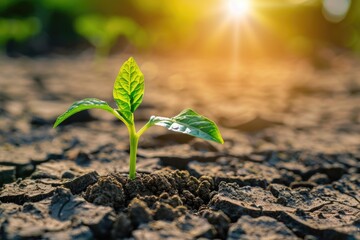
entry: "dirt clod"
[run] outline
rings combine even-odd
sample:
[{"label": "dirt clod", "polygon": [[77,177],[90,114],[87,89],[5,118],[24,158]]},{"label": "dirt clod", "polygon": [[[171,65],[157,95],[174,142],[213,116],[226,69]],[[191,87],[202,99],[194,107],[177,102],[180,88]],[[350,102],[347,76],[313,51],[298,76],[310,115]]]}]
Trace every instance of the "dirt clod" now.
[{"label": "dirt clod", "polygon": [[227,236],[227,232],[229,228],[230,220],[227,215],[220,211],[214,211],[207,209],[201,212],[201,216],[207,219],[209,223],[213,225],[215,228],[217,232],[217,236],[223,239]]},{"label": "dirt clod", "polygon": [[97,180],[99,176],[96,171],[92,171],[70,181],[63,184],[65,186],[63,187],[69,188],[72,192],[74,194],[80,193],[81,192],[87,188],[88,186],[93,184],[96,183]]},{"label": "dirt clod", "polygon": [[124,213],[119,213],[116,218],[115,220],[111,234],[112,238],[115,239],[120,239],[124,238],[129,237],[133,228],[130,220]]},{"label": "dirt clod", "polygon": [[161,203],[157,204],[157,205],[155,209],[154,218],[156,220],[172,221],[176,218],[177,214],[174,210],[175,209],[171,206],[165,203]]},{"label": "dirt clod", "polygon": [[125,196],[124,191],[122,186],[114,177],[110,176],[106,176],[104,177],[100,177],[96,184],[88,187],[85,193],[84,198],[88,201],[93,203],[99,205],[109,206],[115,209],[118,209],[124,205],[125,201]]},{"label": "dirt clod", "polygon": [[243,216],[234,224],[230,227],[227,240],[244,239],[266,239],[289,240],[298,240],[300,239],[289,230],[283,223],[279,222],[272,218],[263,216],[258,218],[254,218],[247,216]]},{"label": "dirt clod", "polygon": [[130,203],[128,208],[130,219],[135,228],[136,228],[141,224],[150,222],[152,220],[152,216],[151,211],[146,204],[146,203],[136,198],[134,198]]}]

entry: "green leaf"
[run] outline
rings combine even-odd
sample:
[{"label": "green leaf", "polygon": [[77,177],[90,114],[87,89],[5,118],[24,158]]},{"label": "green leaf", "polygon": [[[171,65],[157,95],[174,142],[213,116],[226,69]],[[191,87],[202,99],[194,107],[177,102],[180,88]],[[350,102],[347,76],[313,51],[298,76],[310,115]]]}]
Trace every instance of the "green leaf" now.
[{"label": "green leaf", "polygon": [[218,128],[214,122],[210,120],[190,109],[186,109],[176,116],[171,118],[152,116],[150,120],[150,124],[164,127],[172,131],[179,132],[201,138],[207,140],[213,141],[219,143],[224,143],[222,137]]},{"label": "green leaf", "polygon": [[65,120],[71,116],[76,113],[84,110],[96,108],[98,109],[102,109],[111,112],[112,114],[114,110],[104,101],[94,98],[88,98],[75,102],[70,106],[68,110],[58,117],[53,127],[55,128],[56,127]]},{"label": "green leaf", "polygon": [[143,98],[144,90],[144,77],[137,64],[131,56],[122,66],[115,81],[113,91],[113,96],[116,103],[121,113],[121,115],[131,122],[133,122],[131,118],[132,114],[138,107],[141,103]]}]

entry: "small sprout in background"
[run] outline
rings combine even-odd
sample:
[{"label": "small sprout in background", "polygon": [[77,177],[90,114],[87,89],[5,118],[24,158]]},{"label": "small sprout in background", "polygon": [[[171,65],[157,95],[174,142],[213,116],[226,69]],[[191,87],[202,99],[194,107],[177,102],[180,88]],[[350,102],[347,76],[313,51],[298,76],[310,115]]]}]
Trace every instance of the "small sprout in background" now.
[{"label": "small sprout in background", "polygon": [[138,48],[143,48],[146,37],[145,31],[135,22],[131,19],[126,17],[105,17],[97,15],[85,15],[77,18],[75,22],[75,28],[76,32],[85,38],[95,47],[96,51],[96,58],[102,58],[108,56],[112,47],[113,47],[119,38],[120,37],[125,37],[128,42]]},{"label": "small sprout in background", "polygon": [[25,41],[39,33],[41,26],[40,22],[35,18],[31,17],[29,18],[16,19],[4,18],[0,18],[0,47],[5,45],[11,40],[15,40],[13,41],[20,42]]},{"label": "small sprout in background", "polygon": [[130,147],[130,156],[129,179],[135,179],[136,175],[136,157],[138,145],[138,141],[141,135],[149,128],[155,125],[164,127],[169,130],[186,134],[222,144],[224,142],[218,128],[214,122],[210,120],[190,109],[183,110],[180,114],[172,118],[153,116],[150,119],[140,130],[136,131],[134,120],[134,113],[141,103],[144,95],[144,77],[135,60],[131,57],[121,67],[115,82],[113,90],[113,96],[118,108],[114,109],[108,105],[105,101],[93,98],[87,98],[74,103],[67,111],[58,117],[54,125],[56,127],[66,119],[72,115],[80,111],[95,108],[102,109],[111,113],[126,125],[129,133]]}]

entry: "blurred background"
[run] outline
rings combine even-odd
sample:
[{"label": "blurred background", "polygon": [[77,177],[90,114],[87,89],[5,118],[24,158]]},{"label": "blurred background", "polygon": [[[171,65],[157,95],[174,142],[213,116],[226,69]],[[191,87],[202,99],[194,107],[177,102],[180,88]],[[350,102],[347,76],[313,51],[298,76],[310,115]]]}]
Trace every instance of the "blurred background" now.
[{"label": "blurred background", "polygon": [[[186,107],[192,108],[214,120],[223,128],[235,129],[242,133],[264,133],[268,128],[275,132],[266,133],[282,139],[271,142],[274,148],[292,146],[297,149],[312,149],[318,144],[331,151],[348,151],[351,145],[358,149],[360,126],[360,72],[358,68],[360,49],[360,1],[355,0],[135,0],[0,0],[0,116],[8,116],[0,120],[0,126],[7,137],[8,131],[19,132],[21,136],[39,126],[49,129],[58,115],[77,99],[92,97],[103,99],[113,104],[111,93],[114,80],[121,64],[131,56],[135,57],[146,79],[146,91],[143,103],[137,112],[137,121],[146,121],[152,115],[173,116]],[[105,118],[91,110],[90,116]],[[307,140],[297,142],[301,132]],[[81,120],[88,121],[90,115],[84,115]],[[280,131],[293,133],[280,135]]]},{"label": "blurred background", "polygon": [[360,2],[352,0],[179,0],[159,0],[155,1],[135,0],[105,0],[101,1],[89,0],[0,0],[0,50],[3,54],[13,57],[24,55],[29,56],[47,55],[52,53],[63,54],[77,54],[90,48],[98,58],[125,51],[174,55],[224,56],[269,57],[288,55],[303,56],[313,58],[326,48],[335,51],[348,51],[356,54],[360,54]]}]

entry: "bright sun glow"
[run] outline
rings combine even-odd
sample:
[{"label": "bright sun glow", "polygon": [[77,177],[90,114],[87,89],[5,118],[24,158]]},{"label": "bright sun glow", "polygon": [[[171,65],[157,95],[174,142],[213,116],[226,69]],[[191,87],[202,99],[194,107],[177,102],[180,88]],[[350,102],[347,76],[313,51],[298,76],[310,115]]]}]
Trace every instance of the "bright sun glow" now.
[{"label": "bright sun glow", "polygon": [[230,15],[237,18],[242,17],[248,14],[250,10],[250,0],[227,0],[227,9]]}]

